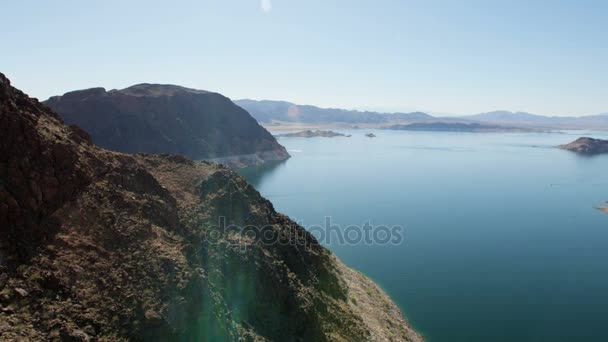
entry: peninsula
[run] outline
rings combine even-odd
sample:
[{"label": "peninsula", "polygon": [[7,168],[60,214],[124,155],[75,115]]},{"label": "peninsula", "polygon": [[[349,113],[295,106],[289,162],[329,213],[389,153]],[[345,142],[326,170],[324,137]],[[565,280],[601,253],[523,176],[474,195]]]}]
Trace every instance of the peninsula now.
[{"label": "peninsula", "polygon": [[302,131],[293,133],[287,133],[275,135],[275,137],[287,137],[285,138],[298,137],[308,138],[319,137],[325,137],[329,138],[336,137],[347,137],[347,135],[339,133],[329,130],[306,130]]}]

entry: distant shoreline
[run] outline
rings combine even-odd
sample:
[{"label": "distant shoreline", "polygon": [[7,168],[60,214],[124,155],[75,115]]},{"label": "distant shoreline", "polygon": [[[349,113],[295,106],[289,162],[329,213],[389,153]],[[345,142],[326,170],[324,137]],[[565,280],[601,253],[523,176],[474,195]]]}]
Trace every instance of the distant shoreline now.
[{"label": "distant shoreline", "polygon": [[[394,130],[398,130],[390,127],[400,126],[404,126],[412,124],[432,125],[438,121],[424,123],[404,122],[378,123],[356,124],[351,124],[342,122],[324,123],[283,122],[275,122],[271,123],[263,122],[259,124],[267,130],[271,132],[298,132],[310,130],[312,131],[321,130],[359,130],[371,129]],[[496,128],[492,129],[473,131],[474,132],[501,132],[510,133],[514,132],[518,133],[525,132],[558,132],[561,130],[549,131],[545,131],[522,127],[505,126],[504,130]],[[426,130],[422,129],[412,129],[411,131],[424,131],[445,132],[441,130],[434,130],[430,129]],[[455,123],[440,121],[442,123],[454,124]]]}]

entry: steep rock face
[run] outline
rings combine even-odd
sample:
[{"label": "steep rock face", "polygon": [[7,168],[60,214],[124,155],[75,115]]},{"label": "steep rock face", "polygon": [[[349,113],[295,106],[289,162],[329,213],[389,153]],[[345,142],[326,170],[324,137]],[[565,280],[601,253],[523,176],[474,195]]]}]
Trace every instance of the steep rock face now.
[{"label": "steep rock face", "polygon": [[245,111],[220,94],[170,85],[140,84],[121,90],[106,91],[102,87],[70,92],[63,95],[50,98],[45,103],[60,115],[66,123],[77,125],[90,134],[94,143],[110,150],[129,153],[164,153],[179,154],[195,160],[212,159],[236,166],[256,164],[266,161],[287,159],[289,155],[279,143]]},{"label": "steep rock face", "polygon": [[608,153],[608,140],[604,140],[591,138],[587,137],[581,137],[575,141],[568,144],[558,146],[561,148],[582,154],[589,155]]},{"label": "steep rock face", "polygon": [[31,100],[19,91],[11,87],[7,79],[3,77],[0,80],[0,126],[2,139],[0,139],[0,180],[0,234],[11,242],[6,247],[24,255],[29,254],[38,242],[57,228],[57,224],[47,218],[67,201],[72,198],[90,182],[90,175],[94,172],[91,165],[99,162],[93,158],[86,160],[80,159],[76,142],[86,143],[89,137],[77,128],[72,129],[57,125],[58,118],[35,100]]},{"label": "steep rock face", "polygon": [[178,156],[127,155],[101,149],[92,145],[83,131],[65,126],[49,109],[10,86],[9,81],[0,73],[0,133],[3,137],[0,156],[0,340],[192,340],[299,341],[304,340],[327,341],[416,341],[421,339],[408,325],[397,308],[378,287],[362,275],[345,267],[302,228],[273,209],[272,205],[238,175],[226,168],[207,162],[194,162]]}]

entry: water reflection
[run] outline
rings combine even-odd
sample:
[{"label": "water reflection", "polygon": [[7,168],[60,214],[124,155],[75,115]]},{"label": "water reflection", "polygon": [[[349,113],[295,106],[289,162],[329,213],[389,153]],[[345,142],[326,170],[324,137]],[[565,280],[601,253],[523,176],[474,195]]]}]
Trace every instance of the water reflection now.
[{"label": "water reflection", "polygon": [[280,169],[284,167],[288,160],[284,160],[282,161],[270,161],[265,163],[261,165],[251,166],[239,169],[237,172],[247,180],[251,184],[258,190],[265,180]]}]

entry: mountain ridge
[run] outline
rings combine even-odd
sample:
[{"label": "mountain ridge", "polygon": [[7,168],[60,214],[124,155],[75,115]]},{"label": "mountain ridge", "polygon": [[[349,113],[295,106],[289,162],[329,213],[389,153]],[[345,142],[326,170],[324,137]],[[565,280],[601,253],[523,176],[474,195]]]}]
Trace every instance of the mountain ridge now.
[{"label": "mountain ridge", "polygon": [[324,108],[311,105],[301,105],[285,101],[240,99],[235,101],[235,103],[250,112],[253,117],[260,122],[270,122],[274,120],[283,121],[321,123],[331,122],[360,123],[381,123],[396,119],[405,120],[422,120],[433,117],[425,113],[420,112],[402,113],[382,113],[371,111],[365,111],[351,110],[336,108]]},{"label": "mountain ridge", "polygon": [[381,127],[388,124],[395,124],[425,122],[442,122],[503,124],[522,126],[517,128],[558,129],[608,129],[608,114],[604,113],[577,117],[561,116],[548,116],[519,111],[497,110],[470,115],[436,116],[421,112],[402,113],[398,112],[392,113],[368,111],[349,110],[336,108],[324,108],[315,106],[295,104],[287,101],[261,100],[241,99],[234,102],[248,110],[255,119],[264,124],[271,124],[275,122],[282,123],[328,124],[339,123],[355,125],[360,124],[369,124]]}]

